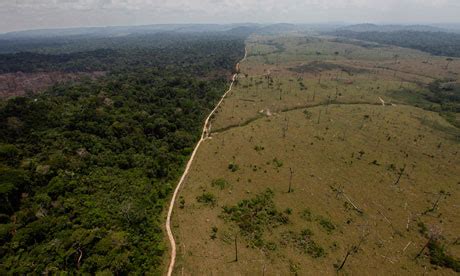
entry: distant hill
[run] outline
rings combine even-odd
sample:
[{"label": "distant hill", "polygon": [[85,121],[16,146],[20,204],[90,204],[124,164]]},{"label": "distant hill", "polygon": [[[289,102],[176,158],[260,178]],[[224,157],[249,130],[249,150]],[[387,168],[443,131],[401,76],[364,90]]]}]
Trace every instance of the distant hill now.
[{"label": "distant hill", "polygon": [[254,27],[259,25],[249,23],[245,24],[241,24],[163,24],[154,25],[132,26],[123,26],[101,27],[77,28],[49,29],[45,29],[21,31],[0,34],[0,40],[28,39],[45,38],[67,37],[76,36],[103,37],[116,37],[137,34],[151,34],[163,32],[177,32],[181,33],[194,32],[221,32],[228,31],[235,28],[242,27]]},{"label": "distant hill", "polygon": [[262,27],[257,30],[257,33],[262,34],[274,34],[286,32],[291,32],[298,31],[302,29],[299,25],[284,23],[276,23],[278,24],[273,24],[265,26]]},{"label": "distant hill", "polygon": [[255,26],[241,26],[233,28],[227,31],[225,32],[230,35],[243,36],[247,36],[253,33],[258,31],[259,27],[254,25]]},{"label": "distant hill", "polygon": [[363,32],[387,32],[408,31],[431,32],[448,32],[448,30],[438,27],[426,25],[380,25],[365,23],[367,24],[361,24],[351,25],[343,27],[338,28],[337,31],[342,31]]},{"label": "distant hill", "polygon": [[341,24],[295,24],[284,23],[268,24],[240,23],[238,24],[161,24],[134,26],[87,27],[79,28],[45,29],[19,31],[2,34],[0,34],[0,40],[33,39],[40,39],[64,37],[76,37],[80,36],[91,37],[116,37],[140,34],[152,34],[164,32],[192,33],[213,32],[247,32],[249,31],[261,34],[276,34],[288,32],[306,32],[314,30],[322,32],[329,31],[378,32],[412,31],[431,32],[460,32],[460,24],[418,25],[394,25],[360,24],[344,26]]},{"label": "distant hill", "polygon": [[433,24],[433,26],[438,27],[451,32],[460,33],[460,23],[442,23],[440,24]]},{"label": "distant hill", "polygon": [[184,39],[193,36],[209,37],[214,35],[225,36],[232,39],[236,37],[246,37],[257,30],[260,26],[256,24],[228,24],[224,25],[212,24],[180,24],[174,25],[154,25],[140,26],[80,28],[64,29],[50,29],[15,32],[0,35],[0,54],[24,52],[32,52],[46,54],[60,54],[85,51],[92,51],[98,49],[117,48],[122,48],[131,47],[132,45],[148,47],[152,45],[157,45],[156,41],[162,41],[162,48],[169,41],[175,42],[175,37],[180,36]]}]

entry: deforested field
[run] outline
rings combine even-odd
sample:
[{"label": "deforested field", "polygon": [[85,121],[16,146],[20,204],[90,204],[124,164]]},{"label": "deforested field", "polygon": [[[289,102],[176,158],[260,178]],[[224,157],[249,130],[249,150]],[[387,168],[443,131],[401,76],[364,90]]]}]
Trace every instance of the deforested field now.
[{"label": "deforested field", "polygon": [[179,196],[172,220],[178,248],[178,259],[175,269],[175,275],[311,275],[340,273],[354,275],[438,274],[452,275],[459,271],[460,245],[459,237],[460,221],[460,147],[459,84],[460,60],[431,55],[417,50],[325,37],[306,37],[298,35],[263,36],[254,35],[245,41],[249,56],[241,65],[237,84],[212,120],[211,137],[202,144]]}]

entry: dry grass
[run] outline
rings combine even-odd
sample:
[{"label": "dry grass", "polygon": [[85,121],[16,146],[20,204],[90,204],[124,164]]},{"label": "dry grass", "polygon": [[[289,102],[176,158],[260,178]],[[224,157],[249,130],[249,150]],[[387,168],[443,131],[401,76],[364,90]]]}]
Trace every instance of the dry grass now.
[{"label": "dry grass", "polygon": [[[425,273],[454,274],[453,270],[431,266],[425,253],[418,260],[413,259],[428,240],[421,232],[422,226],[442,230],[443,242],[450,254],[459,259],[458,231],[460,227],[459,206],[460,193],[458,188],[460,166],[459,145],[452,134],[457,130],[436,113],[400,103],[401,98],[393,98],[394,92],[402,87],[418,88],[432,80],[430,76],[446,76],[452,73],[443,71],[442,58],[430,57],[430,70],[415,66],[428,56],[416,51],[394,48],[362,49],[358,46],[296,37],[258,37],[248,41],[250,57],[242,66],[242,75],[236,90],[227,98],[213,121],[213,137],[202,145],[180,196],[184,204],[178,204],[173,219],[174,232],[178,240],[179,256],[175,271],[177,275],[240,275],[333,274],[340,265],[348,250],[359,245],[358,249],[351,254],[341,272],[348,274],[420,274]],[[244,235],[240,225],[224,217],[223,206],[234,206],[245,199],[253,199],[268,188],[273,191],[274,208],[289,218],[287,223],[262,228],[262,243],[254,243],[253,236]],[[321,51],[321,61],[366,69],[350,75],[334,68],[321,72],[321,83],[318,74],[292,72],[289,68],[319,59],[315,51]],[[196,199],[203,194],[216,198],[214,204],[206,204]],[[267,87],[267,79],[261,75],[271,68],[272,85]],[[449,71],[460,72],[460,62],[454,61]],[[333,53],[352,49],[347,59]],[[379,96],[389,103],[399,101],[395,106],[381,106]],[[222,188],[212,183],[223,178],[228,183]],[[400,63],[392,64],[395,51],[402,57]],[[235,236],[238,244],[238,262],[235,261]],[[301,78],[306,90],[302,90],[297,78]],[[323,248],[324,254],[314,254],[318,248]],[[263,80],[258,89],[255,84],[257,80]],[[310,55],[304,55],[304,49],[310,49]],[[380,65],[391,69],[376,69]],[[289,194],[289,182],[293,188]]]}]

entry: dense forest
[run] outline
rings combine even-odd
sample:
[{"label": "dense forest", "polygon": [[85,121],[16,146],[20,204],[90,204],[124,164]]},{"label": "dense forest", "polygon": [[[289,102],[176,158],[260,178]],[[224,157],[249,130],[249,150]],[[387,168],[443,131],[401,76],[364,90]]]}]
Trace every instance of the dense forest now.
[{"label": "dense forest", "polygon": [[[123,37],[107,38],[102,37],[88,38],[81,38],[77,37],[48,39],[46,42],[41,39],[12,41],[10,47],[12,53],[0,54],[0,73],[28,72],[47,72],[51,71],[74,72],[110,71],[123,69],[130,70],[140,67],[194,67],[188,71],[200,74],[209,73],[214,68],[229,68],[234,65],[225,57],[226,51],[217,51],[217,49],[233,48],[242,35],[228,32],[225,33],[186,34],[164,33],[149,35],[135,35]],[[29,45],[28,51],[20,52],[13,52],[25,47],[25,45]],[[198,64],[195,60],[201,60]]]},{"label": "dense forest", "polygon": [[72,274],[105,272],[115,274],[161,273],[160,265],[165,248],[163,238],[161,215],[167,198],[199,136],[203,119],[225,90],[234,65],[244,54],[244,37],[221,35],[195,36],[185,33],[181,39],[180,35],[145,38],[153,44],[127,42],[122,45],[132,44],[129,49],[124,46],[119,47],[50,53],[24,52],[0,56],[0,72],[22,71],[29,72],[55,70],[102,70],[110,72],[105,76],[96,80],[88,79],[78,83],[56,85],[38,96],[13,98],[0,104],[0,275],[53,274],[62,272]]},{"label": "dense forest", "polygon": [[441,32],[406,31],[382,32],[377,31],[367,32],[358,32],[345,30],[341,30],[332,33],[328,33],[336,36],[367,41],[375,42],[383,44],[393,45],[402,47],[411,48],[427,52],[436,55],[458,57],[460,57],[460,34]]}]

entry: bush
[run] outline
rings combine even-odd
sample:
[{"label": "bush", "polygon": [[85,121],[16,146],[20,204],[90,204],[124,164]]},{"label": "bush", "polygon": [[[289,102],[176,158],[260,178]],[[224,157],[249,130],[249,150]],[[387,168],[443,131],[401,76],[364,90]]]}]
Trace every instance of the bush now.
[{"label": "bush", "polygon": [[264,151],[264,147],[262,146],[257,145],[257,146],[254,147],[254,150],[258,152],[262,151],[263,149]]},{"label": "bush", "polygon": [[213,186],[211,187],[217,187],[221,189],[222,190],[228,187],[229,185],[229,184],[225,179],[221,178],[213,180],[211,185]]},{"label": "bush", "polygon": [[282,167],[283,166],[283,162],[279,160],[276,158],[275,157],[272,161],[272,162],[276,168]]},{"label": "bush", "polygon": [[310,210],[311,209],[306,208],[308,209],[305,209],[301,212],[300,217],[305,220],[308,221],[312,221],[312,214]]},{"label": "bush", "polygon": [[212,194],[208,192],[206,192],[201,195],[197,197],[197,201],[206,205],[215,206],[217,202],[217,201],[216,197]]},{"label": "bush", "polygon": [[286,243],[290,243],[294,245],[294,247],[301,251],[302,253],[310,255],[314,258],[318,258],[324,256],[326,254],[324,249],[320,246],[312,239],[313,233],[310,229],[303,229],[300,233],[296,233],[292,231],[289,231],[282,234],[283,241]]},{"label": "bush", "polygon": [[239,170],[239,166],[237,164],[231,163],[230,163],[228,167],[229,170],[231,170],[231,172],[237,172],[235,171]]},{"label": "bush", "polygon": [[319,224],[326,230],[326,232],[330,234],[332,231],[336,229],[336,228],[332,222],[327,218],[321,217],[319,217],[318,220],[319,220]]},{"label": "bush", "polygon": [[213,226],[211,230],[211,234],[210,236],[212,240],[216,239],[217,237],[218,228],[215,226]]},{"label": "bush", "polygon": [[236,206],[223,206],[223,216],[224,218],[237,224],[241,232],[253,246],[262,247],[264,244],[262,237],[265,230],[276,227],[280,225],[288,223],[289,220],[287,216],[277,210],[273,200],[274,192],[268,189],[264,192],[255,196],[255,198],[242,200]]},{"label": "bush", "polygon": [[440,241],[433,240],[429,243],[428,247],[430,255],[430,262],[435,265],[439,266],[453,269],[456,272],[460,272],[460,261],[455,259],[451,256],[446,253],[445,251],[445,247],[438,242]]}]

